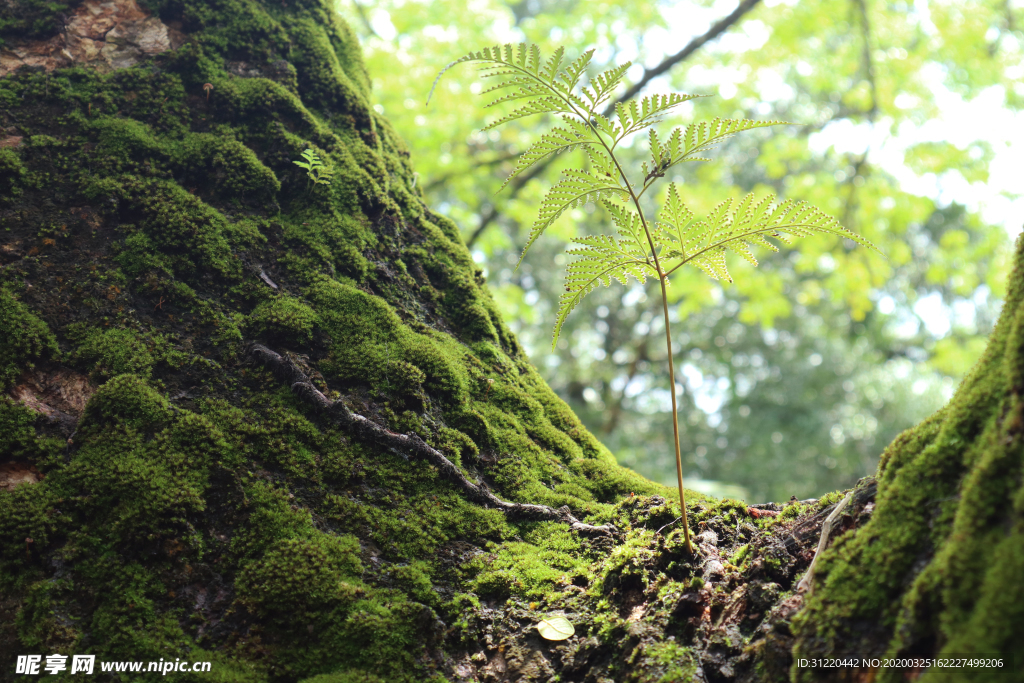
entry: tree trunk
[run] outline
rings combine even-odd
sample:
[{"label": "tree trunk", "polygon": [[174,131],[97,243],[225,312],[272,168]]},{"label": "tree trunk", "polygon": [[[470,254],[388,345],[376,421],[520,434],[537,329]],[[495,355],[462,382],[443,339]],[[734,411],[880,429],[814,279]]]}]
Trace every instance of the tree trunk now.
[{"label": "tree trunk", "polygon": [[[793,656],[962,653],[1008,655],[1023,623],[1015,573],[1021,564],[1019,341],[1013,316],[1022,296],[1018,273],[988,354],[948,407],[888,448],[878,483],[865,479],[851,495],[783,506],[700,500],[691,518],[700,554],[685,555],[671,491],[624,470],[539,377],[500,317],[454,223],[424,205],[405,146],[370,104],[369,80],[352,33],[320,0],[172,0],[46,3],[15,0],[0,10],[0,98],[0,331],[0,680],[10,680],[53,655],[95,655],[97,675],[112,662],[153,662],[179,680],[347,682],[449,680],[841,680],[845,671],[800,669]],[[842,499],[847,502],[832,524],[836,545],[817,562],[811,598],[794,591],[820,540],[822,524]],[[551,614],[568,617],[576,633],[565,641],[544,640],[534,625]],[[309,148],[334,172],[328,185],[295,164]],[[978,680],[1011,680],[1011,668],[971,670]],[[196,662],[210,662],[209,672],[184,671]]]}]

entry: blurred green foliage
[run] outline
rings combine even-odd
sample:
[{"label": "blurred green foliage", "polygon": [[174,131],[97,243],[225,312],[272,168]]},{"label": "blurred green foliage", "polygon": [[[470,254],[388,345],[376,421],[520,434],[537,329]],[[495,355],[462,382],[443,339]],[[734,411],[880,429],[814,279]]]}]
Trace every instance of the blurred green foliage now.
[{"label": "blurred green foliage", "polygon": [[[674,336],[682,340],[677,357],[685,465],[691,478],[742,485],[751,500],[802,498],[840,488],[873,471],[882,448],[899,433],[940,407],[981,353],[1001,305],[1013,225],[989,225],[977,210],[949,200],[942,187],[987,182],[996,151],[987,141],[985,120],[929,128],[952,102],[985,96],[1014,112],[1024,103],[1022,59],[1024,8],[1003,1],[829,2],[754,2],[723,32],[648,84],[641,94],[683,92],[719,95],[682,106],[679,121],[700,117],[782,119],[803,125],[764,130],[724,145],[713,154],[721,163],[684,168],[668,179],[681,184],[682,199],[698,213],[752,191],[812,202],[879,246],[890,261],[823,237],[766,261],[734,285],[711,282],[696,272],[673,276]],[[564,154],[533,182],[495,194],[544,121],[528,119],[482,134],[494,111],[481,111],[472,100],[480,85],[445,81],[428,110],[423,104],[434,73],[473,46],[527,40],[549,51],[558,44],[597,48],[590,76],[622,60],[635,62],[626,79],[633,83],[738,8],[734,2],[477,0],[470,5],[412,0],[338,0],[338,8],[361,33],[377,106],[409,143],[427,201],[460,223],[500,307],[545,378],[625,464],[665,484],[673,479],[669,394],[657,377],[663,358],[654,290],[597,290],[566,323],[556,351],[550,352],[549,327],[561,290],[564,243],[581,231],[612,231],[595,207],[587,206],[549,229],[549,241],[536,244],[518,272],[513,270],[541,197],[575,156]],[[934,178],[930,192],[893,170],[893,150],[913,178]],[[638,157],[646,147],[622,149]]]}]

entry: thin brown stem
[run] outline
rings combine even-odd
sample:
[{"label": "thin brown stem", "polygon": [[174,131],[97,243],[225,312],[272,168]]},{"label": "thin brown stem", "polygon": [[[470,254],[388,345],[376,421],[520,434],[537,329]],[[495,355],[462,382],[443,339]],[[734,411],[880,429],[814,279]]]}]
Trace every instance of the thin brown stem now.
[{"label": "thin brown stem", "polygon": [[678,418],[678,410],[676,392],[673,354],[667,298],[666,284],[667,276],[663,275],[660,280],[666,337],[666,342],[670,380],[670,387],[675,454],[676,459],[678,488],[681,502],[682,520],[687,551],[692,555],[694,551],[690,538],[684,492]]},{"label": "thin brown stem", "polygon": [[657,249],[638,196],[612,150],[598,132],[595,136],[605,149],[620,175],[636,209],[651,251],[651,259],[647,261],[648,267],[652,259],[654,269],[657,274],[661,289],[670,381],[670,388],[673,416],[674,443],[677,468],[677,478],[680,497],[685,544],[688,554],[693,555],[694,551],[689,532],[682,472],[677,403],[675,392],[675,378],[666,284],[668,275],[661,267]]}]

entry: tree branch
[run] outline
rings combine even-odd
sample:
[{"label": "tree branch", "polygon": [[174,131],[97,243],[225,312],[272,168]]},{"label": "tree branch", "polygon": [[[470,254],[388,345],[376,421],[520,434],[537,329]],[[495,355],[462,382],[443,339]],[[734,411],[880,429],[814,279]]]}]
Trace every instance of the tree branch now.
[{"label": "tree branch", "polygon": [[[515,159],[521,154],[518,152],[509,152],[500,156],[487,160],[478,162],[472,167],[471,171],[498,165]],[[445,174],[437,177],[432,180],[423,188],[424,192],[428,192],[443,184],[454,177],[463,174],[463,171]]]},{"label": "tree branch", "polygon": [[366,10],[358,0],[353,0],[352,4],[355,6],[357,13],[369,34],[379,39],[381,38],[378,33],[374,30],[366,13]]},{"label": "tree branch", "polygon": [[290,360],[259,344],[253,344],[249,350],[249,355],[272,370],[277,378],[290,385],[293,392],[305,402],[364,440],[426,461],[437,469],[442,476],[463,491],[472,502],[496,508],[512,518],[539,521],[557,521],[567,524],[574,530],[587,535],[607,535],[618,531],[613,525],[594,526],[582,522],[573,516],[567,505],[556,510],[547,506],[503,501],[495,496],[487,489],[469,481],[456,466],[441,453],[427,444],[415,434],[400,434],[389,431],[363,416],[352,412],[340,401],[331,401],[311,383],[305,373]]},{"label": "tree branch", "polygon": [[859,11],[861,22],[862,48],[862,59],[866,77],[869,83],[871,95],[871,106],[867,113],[869,120],[873,122],[877,116],[878,106],[876,76],[870,46],[871,29],[865,0],[855,0]]},{"label": "tree branch", "polygon": [[630,99],[638,93],[652,80],[663,74],[687,58],[707,43],[715,39],[756,6],[761,0],[742,0],[735,10],[729,15],[717,22],[699,37],[695,38],[680,51],[666,58],[653,69],[646,69],[641,79],[607,107],[603,113],[605,116],[614,111],[614,104],[623,102]]}]

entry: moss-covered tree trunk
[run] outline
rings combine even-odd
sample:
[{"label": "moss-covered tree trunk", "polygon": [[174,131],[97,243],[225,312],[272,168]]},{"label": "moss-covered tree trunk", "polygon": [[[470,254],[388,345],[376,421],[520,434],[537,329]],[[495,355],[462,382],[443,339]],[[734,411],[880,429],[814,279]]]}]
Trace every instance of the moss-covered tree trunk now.
[{"label": "moss-covered tree trunk", "polygon": [[[795,584],[811,561],[824,521],[844,496],[782,507],[698,500],[692,518],[700,555],[684,553],[670,492],[623,469],[540,379],[498,314],[455,226],[423,203],[404,144],[371,106],[370,82],[351,31],[320,0],[183,0],[48,2],[13,0],[0,9],[0,521],[0,680],[28,680],[15,672],[20,655],[46,655],[96,654],[99,680],[156,680],[163,675],[101,671],[111,661],[212,663],[209,672],[171,671],[172,680],[349,682],[447,680],[711,681],[815,678],[792,658],[862,649],[862,653],[1009,652],[1023,629],[1017,575],[1021,569],[1020,346],[1015,318],[1023,286],[1016,280],[992,349],[950,407],[891,446],[879,482],[863,481],[833,525],[841,538],[819,564],[808,609]],[[551,613],[569,617],[577,633],[565,641],[545,641],[533,626]],[[294,161],[310,148],[335,172],[330,185],[314,184]],[[973,672],[979,680],[1015,680],[1006,668]]]}]

